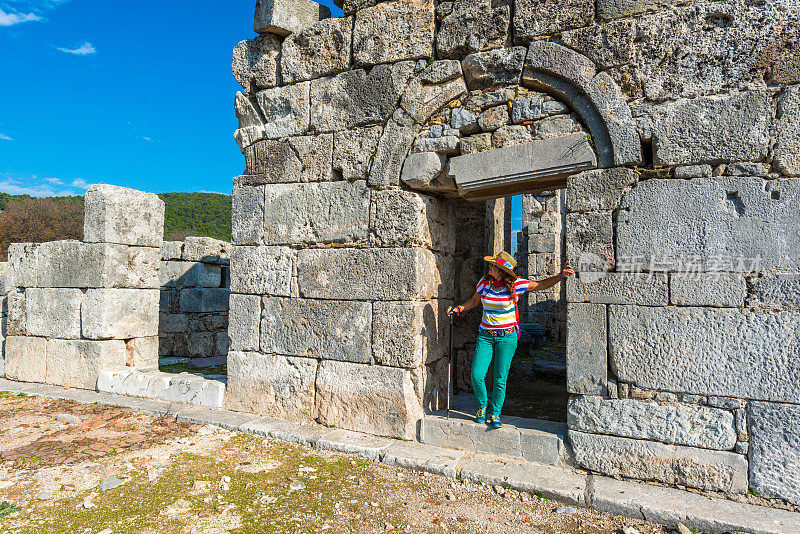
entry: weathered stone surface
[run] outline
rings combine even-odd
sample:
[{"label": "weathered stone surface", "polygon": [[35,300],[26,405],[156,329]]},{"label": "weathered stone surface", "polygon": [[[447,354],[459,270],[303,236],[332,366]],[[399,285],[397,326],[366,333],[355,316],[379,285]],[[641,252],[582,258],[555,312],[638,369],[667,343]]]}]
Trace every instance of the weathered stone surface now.
[{"label": "weathered stone surface", "polygon": [[353,182],[338,182],[314,184],[279,184],[266,186],[266,204],[263,236],[265,245],[295,244],[302,242],[310,243],[351,242],[365,241],[368,236],[370,193],[364,180]]},{"label": "weathered stone surface", "polygon": [[433,46],[435,23],[433,0],[399,0],[394,2],[381,3],[376,6],[359,11],[356,16],[353,38],[353,56],[356,64],[366,66],[412,59],[425,59],[433,57]]},{"label": "weathered stone surface", "polygon": [[576,304],[572,303],[568,305],[567,322],[567,390],[571,393],[577,394],[600,395],[605,394],[608,375],[607,332],[606,306],[601,304]]},{"label": "weathered stone surface", "polygon": [[785,89],[778,101],[778,105],[776,125],[776,143],[774,149],[774,163],[779,171],[788,176],[800,176],[800,86],[793,86]]},{"label": "weathered stone surface", "polygon": [[454,221],[448,204],[437,198],[399,190],[386,190],[373,193],[370,226],[373,230],[372,239],[377,245],[384,247],[397,247],[420,246],[441,252],[453,253],[454,245],[453,233],[454,229]]},{"label": "weathered stone surface", "polygon": [[587,87],[596,74],[596,68],[594,63],[584,56],[570,49],[558,44],[546,41],[533,41],[529,47],[525,62],[525,69],[523,73],[523,81],[532,77],[534,73],[541,72],[556,76],[579,88]]},{"label": "weathered stone surface", "polygon": [[333,361],[321,361],[316,380],[316,413],[320,423],[348,429],[355,429],[377,435],[415,439],[418,421],[422,418],[423,412],[412,382],[410,372],[403,369]]},{"label": "weathered stone surface", "polygon": [[752,91],[738,94],[706,97],[669,103],[653,108],[650,118],[653,122],[654,157],[656,165],[678,165],[745,160],[757,161],[766,157],[769,143],[769,134],[772,122],[772,106],[768,91]]},{"label": "weathered stone surface", "polygon": [[[438,286],[439,275],[434,254],[426,249],[416,247],[410,248],[354,249],[311,249],[298,251],[298,280],[301,296],[308,298],[352,300],[427,300],[433,296]],[[341,280],[351,280],[353,283],[341,284]]]},{"label": "weathered stone surface", "polygon": [[800,310],[800,275],[796,274],[767,274],[762,277],[754,280],[755,290],[755,297],[760,305],[763,306],[777,309],[794,310]]},{"label": "weathered stone surface", "polygon": [[320,135],[295,137],[279,140],[270,140],[259,142],[245,149],[246,175],[238,178],[237,183],[241,185],[254,185],[280,183],[321,182],[332,180],[331,165],[333,150],[333,135]]},{"label": "weathered stone surface", "polygon": [[184,240],[180,259],[186,261],[203,262],[209,264],[214,264],[229,265],[230,262],[229,257],[230,243],[208,237],[203,237],[189,236]]},{"label": "weathered stone surface", "polygon": [[264,225],[265,201],[265,186],[246,186],[235,184],[233,188],[232,205],[232,232],[233,242],[238,245],[259,244],[263,242],[265,229]]},{"label": "weathered stone surface", "polygon": [[117,340],[100,341],[51,339],[47,343],[46,351],[47,365],[46,383],[61,386],[95,390],[100,372],[125,366],[128,355],[125,342]]},{"label": "weathered stone surface", "polygon": [[88,243],[110,243],[154,247],[160,247],[163,237],[164,213],[164,203],[156,195],[117,186],[100,184],[91,186],[85,195],[84,241]]},{"label": "weathered stone surface", "polygon": [[410,61],[389,65],[379,65],[370,70],[369,75],[362,69],[351,70],[333,77],[319,79],[312,82],[311,97],[312,103],[311,124],[316,131],[321,132],[337,131],[363,125],[382,123],[393,113],[401,95],[404,91],[414,68],[414,63]]},{"label": "weathered stone surface", "polygon": [[458,154],[460,141],[458,136],[449,136],[424,138],[416,139],[412,148],[412,153],[432,152],[447,155]]},{"label": "weathered stone surface", "polygon": [[[492,135],[489,133],[484,133],[480,134],[467,137],[461,138],[461,149],[462,155],[465,155],[488,150],[492,147],[491,143]],[[477,119],[476,124],[477,126]]]},{"label": "weathered stone surface", "polygon": [[512,47],[471,54],[465,57],[463,61],[463,68],[465,79],[470,90],[480,90],[502,84],[514,85],[519,83],[527,50],[523,47]]},{"label": "weathered stone surface", "polygon": [[451,113],[450,125],[453,129],[457,129],[463,135],[468,135],[479,132],[480,128],[477,122],[477,118],[473,112],[464,108],[454,108]]},{"label": "weathered stone surface", "polygon": [[260,34],[271,33],[282,36],[294,33],[298,33],[324,19],[331,18],[330,9],[311,0],[258,0],[256,6],[254,28],[255,32]]},{"label": "weathered stone surface", "polygon": [[743,275],[738,273],[718,272],[720,273],[671,273],[670,278],[670,295],[671,303],[675,305],[690,306],[742,307],[747,293],[747,285]]},{"label": "weathered stone surface", "polygon": [[399,185],[402,166],[413,142],[415,136],[420,128],[407,113],[398,108],[386,126],[379,142],[375,158],[370,173],[368,182],[371,187],[382,188]]},{"label": "weathered stone surface", "polygon": [[278,56],[281,50],[281,42],[277,37],[271,34],[265,34],[250,40],[241,41],[233,50],[232,73],[247,93],[254,94],[260,90],[274,87],[279,84]]},{"label": "weathered stone surface", "polygon": [[413,368],[436,361],[444,356],[447,345],[448,321],[446,313],[448,302],[436,300],[422,303],[404,302],[376,302],[373,306],[373,355],[376,363],[396,367]]},{"label": "weathered stone surface", "polygon": [[448,419],[444,417],[435,415],[429,415],[424,418],[421,438],[424,443],[437,446],[474,450],[502,456],[522,458],[519,430],[511,425],[507,425],[497,430],[488,429],[485,424],[479,424],[469,419],[452,417]]},{"label": "weathered stone surface", "polygon": [[26,324],[27,322],[26,305],[26,301],[25,294],[17,289],[9,293],[7,297],[7,318],[5,335],[10,336],[27,336]]},{"label": "weathered stone surface", "polygon": [[536,37],[552,34],[589,25],[594,21],[595,6],[593,0],[515,0],[514,23],[514,42],[527,42]]},{"label": "weathered stone surface", "polygon": [[636,47],[634,45],[634,39],[636,35],[636,22],[632,20],[622,20],[600,25],[594,25],[574,30],[563,32],[561,37],[564,44],[584,55],[597,64],[598,68],[605,70],[630,64],[635,62]]},{"label": "weathered stone surface", "polygon": [[231,253],[231,292],[238,293],[264,295],[289,296],[291,292],[291,283],[295,252],[286,247],[248,246],[235,246]]},{"label": "weathered stone surface", "polygon": [[478,123],[482,130],[488,132],[492,132],[509,123],[509,115],[507,106],[496,106],[485,111],[478,116]]},{"label": "weathered stone surface", "polygon": [[632,117],[631,111],[622,93],[611,76],[606,73],[602,72],[595,76],[589,84],[584,89],[589,99],[602,118],[610,140],[614,165],[625,165],[641,163],[642,159],[640,138],[636,129],[636,124]]},{"label": "weathered stone surface", "polygon": [[584,211],[613,210],[618,208],[623,194],[637,184],[639,176],[635,171],[625,168],[614,168],[585,171],[567,178],[566,201],[566,210],[573,212]]},{"label": "weathered stone surface", "polygon": [[434,85],[426,85],[419,79],[412,80],[406,92],[401,99],[401,105],[412,117],[418,124],[424,124],[435,114],[451,102],[465,95],[468,91],[463,79],[459,77],[453,80]]},{"label": "weathered stone surface", "polygon": [[266,139],[275,139],[287,136],[302,135],[308,131],[311,113],[310,106],[310,82],[304,82],[293,85],[262,90],[257,93],[256,98],[263,114],[265,126],[264,130]]},{"label": "weathered stone surface", "polygon": [[265,298],[263,302],[263,309],[261,325],[261,351],[265,353],[364,363],[371,362],[372,308],[369,302]]},{"label": "weathered stone surface", "polygon": [[707,395],[715,395],[800,403],[800,341],[796,336],[800,323],[800,312],[755,313],[723,308],[654,308],[630,306],[610,306],[610,367],[619,379],[641,387]]},{"label": "weathered stone surface", "polygon": [[511,119],[514,124],[517,124],[541,118],[543,115],[543,111],[542,107],[543,103],[543,99],[541,95],[533,96],[525,97],[514,100],[512,107]]},{"label": "weathered stone surface", "polygon": [[260,329],[262,306],[261,296],[251,295],[231,294],[229,304],[229,326],[228,330],[231,340],[231,351],[259,351],[260,343]]},{"label": "weathered stone surface", "polygon": [[516,93],[513,87],[502,87],[485,93],[476,91],[472,93],[470,97],[463,105],[473,112],[478,113],[492,107],[501,106],[507,106],[515,97]]},{"label": "weathered stone surface", "polygon": [[583,467],[603,474],[678,484],[700,489],[738,493],[746,493],[748,486],[747,462],[744,456],[728,452],[721,452],[619,437],[595,435],[569,430],[568,435],[575,454],[575,461]]},{"label": "weathered stone surface", "polygon": [[85,294],[81,308],[82,337],[93,340],[112,339],[128,339],[132,338],[158,336],[158,319],[160,292],[156,290],[126,289],[89,289]]},{"label": "weathered stone surface", "polygon": [[[567,262],[583,271],[598,272],[610,270],[615,262],[612,215],[611,211],[596,211],[598,212],[574,213],[568,213],[566,226]],[[617,253],[622,255],[622,251]]]},{"label": "weathered stone surface", "polygon": [[668,7],[677,3],[675,0],[598,0],[597,7],[598,16],[606,20],[610,20],[625,17],[642,13],[649,11],[653,11]]},{"label": "weathered stone surface", "polygon": [[383,0],[341,0],[341,2],[337,1],[337,5],[341,4],[340,6],[345,14],[353,14],[360,10],[370,7],[374,6]]},{"label": "weathered stone surface", "polygon": [[315,447],[324,450],[336,451],[352,455],[356,455],[370,459],[375,461],[379,461],[383,453],[387,449],[393,444],[393,440],[352,431],[347,430],[337,429],[329,432],[320,437],[315,444]]},{"label": "weathered stone surface", "polygon": [[234,138],[243,153],[249,147],[259,141],[264,139],[266,132],[264,123],[257,105],[255,102],[238,91],[235,98],[235,110],[239,123],[239,127],[234,133]]},{"label": "weathered stone surface", "polygon": [[183,313],[202,313],[225,312],[229,311],[229,301],[230,289],[218,287],[216,288],[195,288],[185,289],[181,291],[180,300],[180,308]]},{"label": "weathered stone surface", "polygon": [[162,262],[159,274],[161,279],[162,286],[173,287],[220,287],[221,281],[221,273],[222,267],[218,265],[211,265],[195,261],[169,261]]},{"label": "weathered stone surface", "polygon": [[271,355],[252,352],[240,352],[234,351],[228,354],[228,386],[226,402],[227,409],[259,414],[275,418],[306,422],[314,419],[314,385],[318,362],[314,359]]},{"label": "weathered stone surface", "polygon": [[505,146],[511,146],[522,143],[527,142],[531,140],[531,133],[526,126],[516,125],[504,126],[495,131],[492,136],[492,146],[495,148],[501,148]]},{"label": "weathered stone surface", "polygon": [[334,134],[333,168],[341,173],[342,179],[350,181],[355,180],[367,179],[382,131],[380,126],[340,131]]},{"label": "weathered stone surface", "polygon": [[732,450],[736,443],[736,433],[733,414],[729,411],[696,405],[672,404],[662,404],[651,401],[641,401],[633,399],[605,399],[595,396],[581,396],[572,398],[568,405],[568,423],[569,429],[589,433],[611,434],[617,436],[657,441],[666,443],[721,450]]},{"label": "weathered stone surface", "polygon": [[126,364],[145,371],[154,370],[158,371],[159,359],[159,337],[146,337],[144,338],[137,338],[127,341],[126,346],[127,355]]},{"label": "weathered stone surface", "polygon": [[47,339],[38,337],[15,336],[13,335],[6,338],[5,347],[5,376],[13,380],[28,382],[44,382],[46,374],[47,357],[46,359]]},{"label": "weathered stone surface", "polygon": [[796,422],[800,419],[800,406],[795,405],[760,402],[751,402],[748,429],[750,436],[749,456],[750,462],[750,486],[760,495],[770,498],[780,498],[796,504],[800,503],[800,459],[797,452],[800,435]]},{"label": "weathered stone surface", "polygon": [[674,177],[680,179],[688,179],[700,177],[711,177],[713,170],[711,165],[703,164],[705,165],[693,165],[676,167],[674,171]]},{"label": "weathered stone surface", "polygon": [[301,32],[291,35],[284,40],[280,59],[282,80],[286,84],[309,80],[343,71],[349,67],[353,24],[353,17],[333,18],[321,21]]},{"label": "weathered stone surface", "polygon": [[537,121],[532,125],[533,135],[537,138],[544,138],[561,135],[565,135],[571,133],[581,131],[581,126],[579,122],[571,116],[565,115],[549,117]]},{"label": "weathered stone surface", "polygon": [[669,291],[667,275],[663,273],[590,273],[582,273],[581,278],[571,277],[567,282],[567,298],[569,302],[588,302],[600,304],[633,304],[649,306],[667,306],[669,298]]},{"label": "weathered stone surface", "polygon": [[446,156],[433,152],[421,152],[410,154],[405,160],[402,170],[401,179],[407,185],[415,189],[424,188],[428,186],[435,178],[441,174],[444,169],[447,160]]},{"label": "weathered stone surface", "polygon": [[39,244],[29,243],[10,243],[8,250],[7,275],[7,283],[9,287],[36,287],[38,279],[38,253]]},{"label": "weathered stone surface", "polygon": [[800,222],[800,183],[795,180],[769,180],[741,177],[717,177],[708,179],[678,180],[649,180],[640,183],[623,197],[616,227],[617,253],[622,257],[639,258],[648,266],[652,262],[663,264],[657,270],[677,270],[682,262],[692,261],[696,270],[749,272],[764,269],[800,269],[800,236],[795,230]]},{"label": "weathered stone surface", "polygon": [[452,3],[452,10],[441,22],[436,38],[436,45],[438,56],[443,58],[460,59],[468,54],[496,48],[502,48],[510,44],[511,0],[457,0]]},{"label": "weathered stone surface", "polygon": [[81,303],[83,296],[82,290],[77,289],[30,288],[25,291],[26,330],[29,335],[51,338],[55,337],[63,339],[79,339],[81,335]]},{"label": "weathered stone surface", "polygon": [[396,442],[386,449],[381,461],[385,463],[419,471],[455,478],[457,473],[457,467],[461,459],[467,453],[446,448],[438,447],[412,442]]}]

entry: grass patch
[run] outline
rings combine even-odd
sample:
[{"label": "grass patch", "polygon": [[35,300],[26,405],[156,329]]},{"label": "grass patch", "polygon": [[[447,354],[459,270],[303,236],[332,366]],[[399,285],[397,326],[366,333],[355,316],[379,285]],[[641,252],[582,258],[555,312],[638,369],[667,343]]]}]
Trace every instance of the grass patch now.
[{"label": "grass patch", "polygon": [[4,517],[13,513],[21,510],[21,508],[13,504],[6,501],[3,501],[0,505],[0,517]]}]

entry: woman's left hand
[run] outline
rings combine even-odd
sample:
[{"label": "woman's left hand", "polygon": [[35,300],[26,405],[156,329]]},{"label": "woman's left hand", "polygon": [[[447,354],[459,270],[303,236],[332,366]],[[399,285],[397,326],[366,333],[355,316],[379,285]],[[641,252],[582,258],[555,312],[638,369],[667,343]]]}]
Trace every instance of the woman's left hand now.
[{"label": "woman's left hand", "polygon": [[573,268],[568,264],[563,268],[563,269],[560,274],[562,278],[562,279],[566,279],[575,274],[575,272]]}]

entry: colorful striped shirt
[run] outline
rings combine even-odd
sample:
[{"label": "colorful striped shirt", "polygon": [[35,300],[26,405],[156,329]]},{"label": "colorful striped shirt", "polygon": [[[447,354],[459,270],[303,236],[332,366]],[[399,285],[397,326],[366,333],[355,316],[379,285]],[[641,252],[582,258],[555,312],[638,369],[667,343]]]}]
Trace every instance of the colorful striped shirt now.
[{"label": "colorful striped shirt", "polygon": [[[483,314],[479,330],[499,330],[512,328],[518,326],[516,316],[515,304],[508,290],[505,286],[498,288],[492,286],[492,281],[483,277],[476,287],[476,292],[480,295],[483,308]],[[531,282],[527,279],[519,278],[514,283],[514,288],[517,298],[526,292]]]}]

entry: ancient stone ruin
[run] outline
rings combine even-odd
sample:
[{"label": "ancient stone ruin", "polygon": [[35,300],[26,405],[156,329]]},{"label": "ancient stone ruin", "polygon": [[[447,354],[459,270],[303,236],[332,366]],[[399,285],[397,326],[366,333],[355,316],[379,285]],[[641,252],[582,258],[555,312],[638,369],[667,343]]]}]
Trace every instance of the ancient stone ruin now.
[{"label": "ancient stone ruin", "polygon": [[[195,318],[180,314],[226,314],[224,262],[161,246],[158,203],[151,196],[99,186],[87,194],[86,242],[14,246],[10,254],[5,374],[12,378],[174,400],[456,447],[471,448],[548,463],[572,464],[599,473],[730,494],[754,493],[800,505],[800,184],[800,13],[789,3],[744,1],[650,2],[523,0],[343,0],[344,18],[335,18],[311,0],[263,0],[256,5],[255,37],[238,44],[233,55],[233,74],[243,87],[234,100],[246,170],[234,180],[226,381],[155,372],[159,333],[198,335],[204,356],[222,351],[222,318],[190,334]],[[564,288],[528,298],[524,312],[567,343],[567,426],[519,419],[494,434],[468,422],[437,417],[447,399],[449,305],[467,300],[484,271],[483,256],[508,246],[508,196],[524,195],[523,268],[534,278],[553,274],[566,260],[580,272]],[[464,382],[479,320],[476,313],[455,321],[456,377]],[[164,271],[174,268],[192,279],[179,290],[162,290]]]}]

